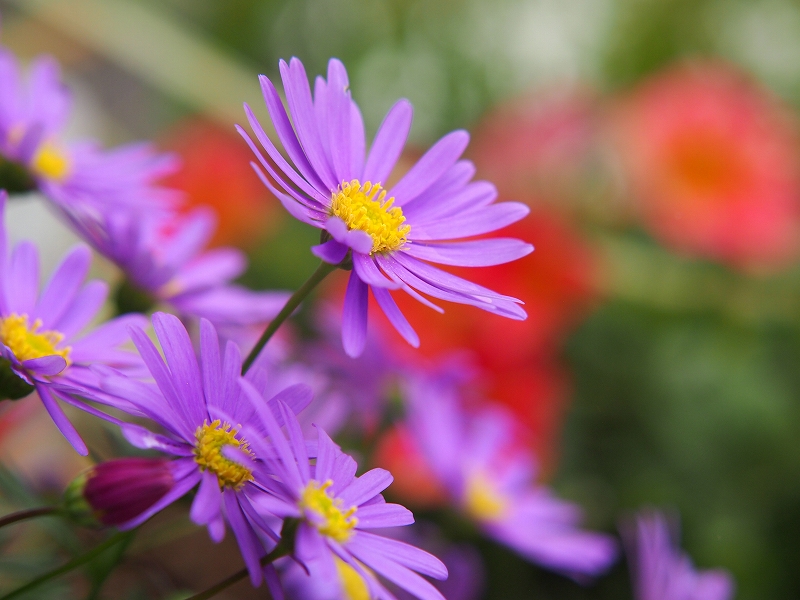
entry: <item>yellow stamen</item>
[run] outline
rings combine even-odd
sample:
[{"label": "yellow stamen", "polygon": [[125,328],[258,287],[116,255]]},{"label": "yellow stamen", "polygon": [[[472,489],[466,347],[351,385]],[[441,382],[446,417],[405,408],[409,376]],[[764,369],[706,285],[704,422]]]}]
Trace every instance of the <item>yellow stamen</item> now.
[{"label": "yellow stamen", "polygon": [[29,327],[27,314],[20,315],[13,313],[7,317],[0,319],[0,341],[9,348],[20,361],[24,361],[41,357],[55,355],[62,356],[69,365],[69,355],[71,348],[67,347],[59,349],[55,347],[63,340],[64,335],[56,331],[37,331],[43,325],[40,319],[35,320]]},{"label": "yellow stamen", "polygon": [[334,557],[338,575],[341,581],[344,594],[346,600],[370,600],[370,596],[368,587],[362,576],[351,566],[337,557]]},{"label": "yellow stamen", "polygon": [[472,476],[468,482],[464,501],[467,512],[476,519],[483,520],[493,520],[502,516],[506,509],[507,501],[498,491],[492,483],[482,475],[478,474]]},{"label": "yellow stamen", "polygon": [[223,423],[218,419],[211,423],[205,422],[203,426],[197,428],[195,435],[197,440],[194,451],[194,459],[202,471],[210,471],[216,475],[221,489],[227,487],[240,490],[244,483],[253,479],[251,470],[244,466],[225,457],[222,453],[223,446],[232,446],[253,457],[248,444],[244,439],[237,438],[238,430],[233,428],[229,423]]},{"label": "yellow stamen", "polygon": [[299,504],[302,509],[313,512],[319,519],[315,519],[311,522],[321,534],[328,536],[339,542],[347,542],[358,520],[353,516],[358,508],[354,506],[345,511],[341,510],[342,500],[332,498],[326,491],[333,483],[330,479],[321,484],[317,481],[311,480],[302,493]]},{"label": "yellow stamen", "polygon": [[64,180],[69,173],[70,169],[70,160],[63,150],[50,142],[45,142],[38,151],[34,157],[32,163],[32,170],[39,175],[59,182]]},{"label": "yellow stamen", "polygon": [[410,229],[410,225],[402,225],[406,220],[400,207],[393,207],[394,198],[385,199],[386,192],[379,183],[373,184],[367,180],[363,185],[355,179],[350,182],[344,182],[332,194],[330,214],[343,220],[350,230],[358,229],[370,235],[373,241],[371,254],[395,251],[406,243]]}]

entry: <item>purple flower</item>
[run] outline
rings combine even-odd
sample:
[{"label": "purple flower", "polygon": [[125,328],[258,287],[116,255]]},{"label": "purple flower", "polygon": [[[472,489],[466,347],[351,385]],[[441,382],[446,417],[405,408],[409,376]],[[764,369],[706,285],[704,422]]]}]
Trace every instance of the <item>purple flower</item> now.
[{"label": "purple flower", "polygon": [[86,205],[104,209],[136,206],[162,210],[177,199],[176,192],[155,186],[158,179],[175,170],[177,163],[173,156],[159,153],[148,143],[129,144],[105,153],[94,141],[68,144],[60,138],[70,110],[71,96],[61,83],[59,66],[51,57],[42,57],[34,61],[26,78],[22,72],[15,56],[6,49],[0,48],[0,154],[5,160],[18,165],[46,196],[64,208]]},{"label": "purple flower", "polygon": [[344,348],[351,357],[362,353],[366,335],[368,289],[397,331],[414,347],[420,340],[398,308],[388,290],[401,289],[432,308],[442,311],[419,293],[448,301],[472,305],[520,321],[526,317],[517,299],[504,296],[433,267],[428,262],[457,266],[487,266],[509,262],[532,252],[532,246],[515,239],[460,240],[494,231],[523,218],[529,211],[525,205],[512,202],[493,204],[497,190],[488,182],[471,182],[475,169],[469,161],[459,160],[470,138],[465,131],[454,131],[437,142],[404,177],[389,189],[386,184],[403,148],[411,125],[412,109],[408,100],[399,100],[386,116],[367,156],[363,123],[359,109],[349,96],[347,71],[339,60],[330,59],[327,79],[316,78],[313,99],[303,64],[294,57],[288,65],[281,60],[280,68],[291,121],[271,80],[261,75],[262,90],[274,127],[290,161],[286,160],[265,133],[249,107],[245,104],[247,119],[268,157],[264,156],[244,130],[238,128],[255,153],[264,171],[253,165],[262,180],[295,218],[325,231],[325,241],[311,250],[324,261],[337,265],[351,253],[353,269],[346,292],[342,333]]},{"label": "purple flower", "polygon": [[[134,353],[118,347],[128,340],[127,326],[146,322],[141,315],[130,315],[109,321],[85,335],[80,335],[102,306],[108,292],[106,284],[100,281],[92,281],[82,286],[90,266],[91,252],[86,246],[77,246],[64,258],[41,293],[39,289],[39,257],[36,247],[28,242],[20,242],[8,253],[5,224],[0,225],[0,356],[6,364],[0,367],[7,376],[3,380],[7,386],[28,385],[35,389],[59,430],[80,454],[89,454],[86,446],[58,403],[59,399],[102,418],[114,420],[83,401],[76,395],[107,404],[116,404],[99,388],[99,378],[90,367],[94,365],[106,365],[134,373],[142,368],[141,359]],[[4,217],[7,196],[3,190],[0,194],[0,220]],[[20,397],[26,393],[12,396],[3,388],[1,397]]]},{"label": "purple flower", "polygon": [[698,572],[694,568],[688,555],[682,552],[677,544],[676,538],[667,519],[662,513],[655,511],[646,511],[639,514],[634,521],[625,524],[622,531],[631,570],[636,600],[730,600],[733,596],[735,584],[729,573],[721,569]]},{"label": "purple flower", "polygon": [[465,516],[475,522],[489,536],[511,548],[530,561],[579,580],[602,573],[612,564],[617,554],[616,544],[610,536],[582,530],[578,527],[583,516],[579,507],[556,497],[549,488],[535,483],[536,471],[529,449],[514,444],[515,432],[513,418],[499,407],[483,408],[471,413],[466,412],[451,381],[429,377],[420,377],[410,383],[408,390],[410,430],[425,459]]},{"label": "purple flower", "polygon": [[[260,584],[262,577],[260,559],[266,552],[265,541],[257,535],[253,523],[263,522],[252,507],[252,496],[259,495],[261,486],[254,478],[255,471],[271,451],[263,443],[256,446],[253,438],[243,436],[243,426],[249,423],[248,432],[260,439],[267,433],[254,425],[254,404],[269,412],[268,406],[280,401],[298,412],[311,401],[311,390],[305,385],[295,385],[283,390],[267,402],[261,392],[266,386],[264,370],[254,366],[248,373],[246,380],[241,377],[241,356],[236,345],[229,341],[222,352],[215,328],[206,319],[200,322],[200,360],[199,364],[186,328],[175,316],[156,312],[151,320],[164,354],[164,359],[142,329],[133,328],[130,334],[156,384],[151,384],[120,376],[110,376],[103,381],[104,389],[130,403],[138,412],[163,428],[164,434],[154,433],[139,425],[121,424],[122,434],[137,448],[155,449],[175,457],[172,470],[175,481],[171,490],[146,510],[119,527],[125,530],[137,526],[199,484],[199,488],[191,507],[190,516],[195,523],[207,526],[211,538],[217,543],[224,537],[226,520],[234,532],[254,585]],[[242,396],[242,384],[255,397],[249,402]],[[270,531],[265,524],[259,531]]]},{"label": "purple flower", "polygon": [[86,211],[63,211],[64,215],[78,232],[98,251],[121,268],[132,285],[127,295],[145,295],[145,305],[157,302],[169,304],[181,315],[208,319],[223,333],[267,321],[275,316],[289,297],[285,292],[255,292],[230,282],[246,270],[247,261],[243,253],[235,248],[205,249],[216,227],[216,220],[212,211],[200,208],[181,218],[170,215],[147,215],[131,211],[107,211],[94,215]]},{"label": "purple flower", "polygon": [[253,502],[261,511],[285,519],[283,529],[288,529],[287,523],[296,523],[293,545],[293,556],[324,581],[339,581],[341,577],[349,578],[351,589],[368,590],[369,597],[391,599],[391,595],[375,576],[375,572],[422,600],[443,598],[437,590],[417,573],[440,579],[447,577],[446,567],[437,559],[426,552],[408,544],[372,533],[370,529],[410,525],[414,519],[410,511],[400,505],[386,503],[381,493],[392,481],[392,476],[384,469],[373,469],[359,477],[355,476],[357,465],[319,428],[316,462],[311,465],[299,423],[287,406],[281,402],[280,414],[288,432],[288,440],[273,413],[260,403],[257,395],[250,391],[248,395],[270,437],[271,447],[260,440],[252,440],[257,452],[267,453],[272,447],[277,457],[270,469],[278,475],[276,479],[260,478],[269,491]]}]

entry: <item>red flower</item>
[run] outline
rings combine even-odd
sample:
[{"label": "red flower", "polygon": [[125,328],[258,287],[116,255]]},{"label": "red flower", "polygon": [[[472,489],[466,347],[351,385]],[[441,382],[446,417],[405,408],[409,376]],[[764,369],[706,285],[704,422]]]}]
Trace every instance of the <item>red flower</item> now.
[{"label": "red flower", "polygon": [[611,120],[614,138],[645,226],[659,239],[679,250],[723,261],[738,267],[780,265],[794,258],[798,249],[800,216],[800,178],[798,174],[798,147],[793,122],[772,96],[734,68],[718,62],[702,62],[674,67],[649,79],[618,104]]}]

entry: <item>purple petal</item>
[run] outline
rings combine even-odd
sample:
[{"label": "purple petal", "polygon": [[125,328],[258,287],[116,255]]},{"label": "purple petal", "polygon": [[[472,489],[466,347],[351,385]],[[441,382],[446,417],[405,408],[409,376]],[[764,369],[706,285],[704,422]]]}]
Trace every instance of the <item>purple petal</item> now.
[{"label": "purple petal", "polygon": [[375,183],[386,183],[404,147],[412,123],[413,109],[409,101],[402,98],[390,109],[377,132],[363,171],[363,180]]},{"label": "purple petal", "polygon": [[34,309],[38,293],[39,281],[39,256],[35,245],[27,241],[23,241],[16,246],[12,253],[6,276],[6,298],[8,310],[13,313],[30,315]]},{"label": "purple petal", "polygon": [[304,482],[310,480],[310,473],[308,456],[306,446],[299,423],[295,415],[287,405],[281,402],[277,402],[286,428],[289,435],[289,440],[295,457],[297,457],[297,462],[301,478]]},{"label": "purple petal", "polygon": [[320,139],[307,76],[304,67],[298,58],[292,58],[289,65],[282,61],[279,66],[286,96],[293,122],[299,139],[312,167],[329,190],[335,189],[339,183],[326,159],[323,143]]},{"label": "purple petal", "polygon": [[332,58],[328,64],[328,76],[326,93],[328,146],[332,160],[334,173],[337,182],[350,181],[354,176],[350,165],[351,145],[350,104],[349,83],[345,67],[338,59]]},{"label": "purple petal", "polygon": [[22,366],[28,371],[38,376],[55,376],[62,372],[67,366],[66,360],[61,355],[49,355],[23,361]]},{"label": "purple petal", "polygon": [[315,479],[319,481],[325,481],[332,478],[336,455],[340,452],[338,447],[331,439],[323,429],[317,427],[318,435],[318,453],[315,471]]},{"label": "purple petal", "polygon": [[421,600],[445,600],[441,593],[432,585],[414,572],[389,558],[373,552],[368,544],[361,545],[354,539],[362,534],[360,532],[348,544],[348,550],[365,565],[395,584]]},{"label": "purple petal", "polygon": [[75,428],[69,421],[62,409],[45,385],[37,385],[36,388],[42,402],[56,426],[62,434],[78,453],[84,456],[88,456],[88,449]]},{"label": "purple petal", "polygon": [[397,283],[389,279],[380,272],[373,258],[365,254],[353,254],[353,266],[356,273],[362,281],[374,288],[379,288],[396,289],[400,287]]},{"label": "purple petal", "polygon": [[356,514],[358,521],[358,529],[364,529],[381,528],[403,526],[409,525],[415,522],[413,515],[410,510],[398,504],[383,503],[359,507]]},{"label": "purple petal", "polygon": [[224,408],[225,400],[223,395],[222,362],[218,335],[212,324],[206,319],[201,319],[200,326],[202,375],[203,379],[203,386],[208,406],[220,407]]},{"label": "purple petal", "polygon": [[447,568],[438,558],[423,550],[407,543],[372,533],[358,531],[355,536],[360,546],[369,548],[371,552],[387,557],[403,566],[428,576],[442,580],[447,578]]},{"label": "purple petal", "polygon": [[289,409],[293,415],[297,415],[313,401],[313,391],[311,387],[305,384],[294,384],[280,391],[268,401],[274,416],[279,424],[284,424],[284,419],[279,406],[284,403]]},{"label": "purple petal", "polygon": [[384,289],[373,287],[372,292],[378,304],[390,322],[397,331],[412,347],[418,348],[420,342],[419,337],[400,310],[389,292]]},{"label": "purple petal", "polygon": [[379,468],[375,468],[363,474],[348,486],[340,491],[337,495],[347,507],[354,506],[358,506],[370,500],[384,490],[392,483],[393,479],[392,475],[384,469]]},{"label": "purple petal", "polygon": [[203,471],[201,477],[200,486],[190,509],[190,517],[195,524],[204,525],[210,522],[218,515],[221,510],[222,497],[218,480],[216,475],[209,471]]},{"label": "purple petal", "polygon": [[129,530],[138,526],[170,504],[187,494],[191,489],[197,485],[200,480],[200,474],[193,459],[181,459],[173,462],[173,474],[175,482],[174,487],[166,494],[148,509],[138,516],[130,521],[118,526],[119,530]]},{"label": "purple petal", "polygon": [[368,307],[368,286],[361,281],[354,272],[349,279],[345,296],[342,320],[342,340],[345,353],[351,357],[358,357],[363,352],[366,342]]},{"label": "purple petal", "polygon": [[108,293],[108,285],[101,281],[90,281],[78,293],[69,307],[54,327],[68,339],[87,325],[96,314],[104,302]]},{"label": "purple petal", "polygon": [[[271,80],[262,75],[259,79],[264,99],[272,121],[281,143],[292,161],[304,178],[310,182],[315,188],[321,192],[329,193],[329,189],[324,185],[312,167],[302,149],[284,108],[283,104]],[[254,130],[258,137],[259,131]],[[246,111],[250,108],[246,106]]]},{"label": "purple petal", "polygon": [[514,202],[505,202],[473,210],[465,211],[431,223],[412,226],[410,240],[450,240],[479,235],[492,232],[518,221],[526,216],[531,211],[525,204]]},{"label": "purple petal", "polygon": [[237,493],[229,489],[223,495],[227,518],[238,544],[243,558],[247,567],[253,587],[258,587],[262,581],[262,573],[260,559],[264,552],[263,547],[252,528],[247,521],[239,504]]},{"label": "purple petal", "polygon": [[362,176],[364,167],[365,155],[365,134],[363,118],[357,105],[351,101],[350,104],[350,125],[351,129],[350,136],[351,141],[350,164],[352,176],[360,181],[364,181]]},{"label": "purple petal", "polygon": [[79,245],[68,254],[56,269],[41,296],[31,317],[33,319],[40,318],[48,327],[52,327],[64,313],[76,295],[81,284],[87,275],[91,259],[91,252],[87,246]]},{"label": "purple petal", "polygon": [[122,433],[127,441],[137,448],[144,449],[155,449],[163,452],[180,456],[191,456],[192,454],[190,447],[180,445],[165,436],[154,433],[142,426],[131,423],[123,423],[120,427]]},{"label": "purple petal", "polygon": [[349,247],[334,239],[332,239],[318,245],[312,246],[311,251],[313,254],[322,260],[330,264],[338,264],[343,260],[349,250]]},{"label": "purple petal", "polygon": [[478,267],[502,264],[524,257],[533,251],[533,246],[520,240],[512,238],[493,238],[492,239],[465,241],[461,242],[429,244],[421,243],[409,244],[404,250],[407,254],[416,258],[445,265]]},{"label": "purple petal", "polygon": [[395,197],[397,206],[401,206],[412,200],[433,184],[454,165],[465,149],[469,141],[469,135],[464,130],[458,130],[446,135],[427,151],[422,157],[391,190],[391,195]]}]

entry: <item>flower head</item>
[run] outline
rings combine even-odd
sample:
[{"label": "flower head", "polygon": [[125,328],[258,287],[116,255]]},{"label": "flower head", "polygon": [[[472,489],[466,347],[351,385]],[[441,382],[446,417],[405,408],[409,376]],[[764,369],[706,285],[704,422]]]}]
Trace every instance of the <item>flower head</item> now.
[{"label": "flower head", "polygon": [[119,266],[127,275],[127,283],[120,293],[119,301],[128,302],[137,298],[142,306],[122,306],[123,310],[146,310],[158,303],[170,304],[180,315],[207,319],[225,333],[267,321],[276,315],[289,295],[283,292],[256,292],[230,282],[246,270],[247,260],[242,251],[230,247],[205,249],[216,225],[216,219],[210,210],[197,208],[184,217],[168,214],[147,215],[137,211],[105,211],[97,215],[86,211],[67,211],[63,213],[78,232],[99,252]]},{"label": "flower head", "polygon": [[68,209],[81,206],[125,208],[145,206],[152,210],[161,210],[178,199],[174,192],[157,186],[156,181],[174,170],[177,164],[173,156],[159,153],[148,143],[135,143],[104,152],[95,142],[68,143],[61,137],[69,112],[72,97],[61,82],[58,64],[51,57],[43,57],[34,61],[26,77],[13,53],[0,47],[0,87],[4,90],[0,97],[0,163],[3,167],[1,186],[16,191],[24,191],[36,187],[59,206]]},{"label": "flower head", "polygon": [[[438,559],[414,546],[373,533],[369,529],[410,525],[414,520],[411,512],[399,505],[386,503],[381,493],[392,481],[391,475],[383,469],[372,469],[359,477],[355,476],[357,465],[351,457],[343,453],[321,428],[318,432],[316,463],[311,464],[299,424],[289,408],[282,404],[280,414],[288,432],[288,440],[272,411],[264,409],[255,394],[249,393],[250,401],[257,410],[277,457],[270,469],[277,475],[277,482],[263,495],[254,501],[258,509],[265,514],[287,519],[296,524],[293,555],[302,563],[317,571],[324,580],[339,580],[343,571],[351,589],[369,592],[367,597],[392,597],[376,577],[376,573],[421,599],[442,599],[441,593],[416,573],[442,579],[447,576],[447,569]],[[262,440],[254,442],[257,453],[268,451]]]},{"label": "flower head", "polygon": [[364,129],[359,109],[351,99],[346,71],[340,60],[330,59],[327,80],[317,77],[313,98],[302,63],[294,57],[289,64],[281,61],[280,68],[292,122],[271,80],[261,76],[262,91],[273,123],[290,162],[286,160],[270,140],[248,106],[244,105],[250,125],[267,156],[260,151],[243,129],[239,129],[255,153],[262,168],[254,165],[260,177],[294,217],[326,232],[323,243],[311,249],[319,258],[336,265],[350,255],[353,265],[345,300],[342,334],[345,349],[352,357],[361,353],[366,339],[368,290],[396,329],[413,347],[419,344],[419,338],[398,308],[388,290],[401,289],[434,309],[442,311],[419,293],[447,301],[470,305],[517,320],[526,318],[518,300],[504,296],[436,268],[430,262],[455,266],[490,266],[514,260],[533,251],[530,245],[514,239],[489,239],[466,241],[462,238],[490,233],[522,218],[529,212],[525,205],[512,202],[493,204],[497,190],[487,182],[470,182],[475,171],[471,163],[459,159],[469,141],[467,132],[455,131],[438,141],[403,178],[390,187],[387,182],[405,143],[411,125],[412,109],[407,100],[398,101],[387,115],[366,155]]},{"label": "flower head", "polygon": [[581,530],[579,526],[582,516],[579,507],[556,497],[548,488],[535,482],[536,471],[528,450],[513,444],[515,438],[514,421],[502,408],[484,408],[469,414],[460,403],[457,390],[448,382],[429,377],[412,380],[408,389],[410,431],[427,463],[465,516],[480,526],[488,535],[511,548],[530,561],[578,579],[601,574],[612,564],[617,554],[616,544],[610,536]]},{"label": "flower head", "polygon": [[[21,242],[8,252],[5,227],[3,223],[0,227],[0,362],[1,398],[18,398],[36,391],[57,427],[78,452],[85,455],[89,451],[58,403],[58,399],[106,419],[111,418],[80,399],[85,398],[107,404],[117,404],[99,388],[99,379],[91,365],[106,365],[136,374],[143,366],[135,353],[119,348],[128,339],[127,326],[145,322],[139,314],[112,319],[84,336],[83,331],[99,310],[108,294],[107,286],[98,280],[82,285],[90,267],[91,253],[86,246],[77,246],[63,259],[40,294],[39,287],[39,256],[36,247],[28,242]],[[6,194],[0,193],[0,220],[5,214]]]},{"label": "flower head", "polygon": [[793,133],[793,125],[774,99],[730,66],[708,62],[674,67],[646,81],[618,106],[612,126],[618,149],[645,225],[655,236],[679,250],[723,261],[736,266],[770,266],[783,264],[797,255],[800,224],[800,172],[798,168],[798,141]]},{"label": "flower head", "polygon": [[640,514],[622,530],[631,569],[636,600],[730,600],[734,593],[734,583],[730,575],[724,570],[711,570],[699,572],[695,570],[690,559],[678,546],[669,523],[663,514],[655,511],[648,511]]},{"label": "flower head", "polygon": [[[163,434],[154,433],[139,425],[121,424],[123,434],[135,447],[158,450],[173,457],[172,470],[175,482],[170,491],[146,510],[120,526],[124,528],[135,527],[200,484],[189,514],[195,523],[207,525],[212,540],[219,541],[224,537],[226,521],[234,532],[254,585],[260,583],[262,575],[259,560],[266,552],[265,541],[258,536],[252,523],[259,520],[252,508],[251,497],[260,493],[261,487],[252,474],[272,450],[259,451],[251,437],[246,437],[242,427],[248,423],[248,434],[261,439],[267,435],[253,418],[256,407],[277,410],[277,402],[298,412],[311,401],[311,390],[306,386],[298,384],[284,389],[267,402],[261,392],[266,387],[265,372],[257,366],[248,371],[247,380],[241,377],[241,355],[233,342],[228,342],[223,351],[214,328],[207,319],[200,322],[200,359],[199,363],[186,328],[175,316],[156,312],[152,318],[154,329],[163,349],[164,359],[142,329],[134,328],[130,334],[155,382],[151,384],[122,376],[109,376],[102,382],[108,392],[128,402],[132,408],[131,412],[148,418],[164,430]],[[246,401],[242,389],[247,389],[251,402]]]}]

